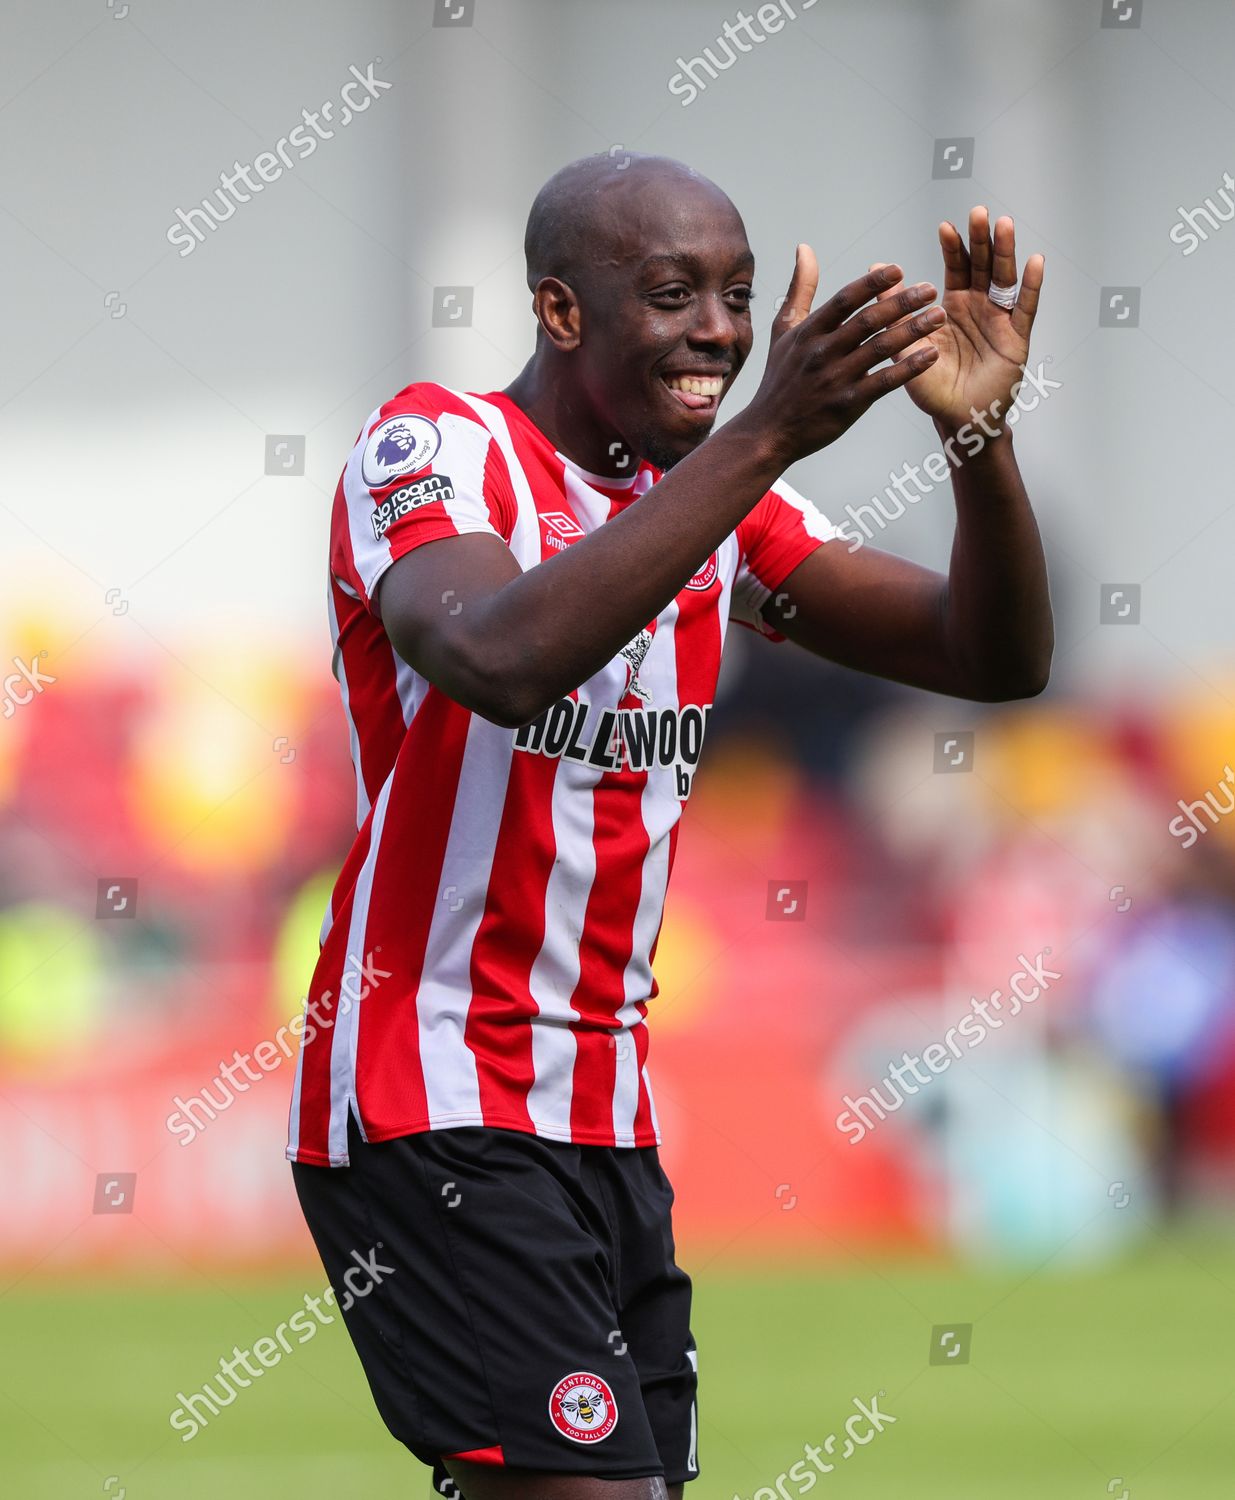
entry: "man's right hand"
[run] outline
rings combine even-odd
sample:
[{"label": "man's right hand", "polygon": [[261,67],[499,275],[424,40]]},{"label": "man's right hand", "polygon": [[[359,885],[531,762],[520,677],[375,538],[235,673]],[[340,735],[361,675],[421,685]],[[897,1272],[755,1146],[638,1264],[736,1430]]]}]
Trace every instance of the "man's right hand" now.
[{"label": "man's right hand", "polygon": [[871,300],[903,278],[900,266],[888,265],[853,280],[812,313],[819,277],[817,258],[809,245],[798,245],[796,265],[785,302],[775,320],[765,374],[756,394],[739,421],[759,425],[784,457],[784,468],[835,441],[880,397],[903,386],[938,358],[938,352],[931,344],[898,362],[874,369],[947,322],[943,308],[928,306],[938,294],[932,283],[919,283],[884,301]]}]

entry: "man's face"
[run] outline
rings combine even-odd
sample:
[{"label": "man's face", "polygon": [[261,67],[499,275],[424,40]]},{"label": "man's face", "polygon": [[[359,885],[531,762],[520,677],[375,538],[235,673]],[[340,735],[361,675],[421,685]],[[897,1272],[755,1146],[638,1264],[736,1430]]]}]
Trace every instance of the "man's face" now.
[{"label": "man's face", "polygon": [[712,430],[720,405],[749,354],[752,342],[750,307],[754,262],[742,222],[732,205],[713,186],[677,180],[622,194],[580,295],[582,336],[577,354],[582,385],[596,418],[616,433],[631,452],[664,470],[671,467],[700,444]]}]

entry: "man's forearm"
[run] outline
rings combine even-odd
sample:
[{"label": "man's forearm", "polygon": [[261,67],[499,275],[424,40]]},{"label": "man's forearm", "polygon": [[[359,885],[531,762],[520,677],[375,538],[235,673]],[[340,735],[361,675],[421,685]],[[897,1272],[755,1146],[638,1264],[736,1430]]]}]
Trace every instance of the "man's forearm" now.
[{"label": "man's forearm", "polygon": [[[957,518],[945,603],[945,638],[953,661],[971,687],[971,696],[991,701],[1031,696],[1043,690],[1048,679],[1054,639],[1047,573],[1040,535],[1014,453],[1011,433],[1005,429],[1000,436],[988,439],[979,451],[961,456],[952,476]],[[943,441],[955,435],[940,423],[935,424]]]},{"label": "man's forearm", "polygon": [[[457,701],[498,723],[516,725],[528,722],[606,665],[651,620],[657,616],[772,485],[785,465],[774,439],[741,416],[708,439],[621,514],[541,564],[521,572],[506,550],[477,547],[474,562],[467,548],[484,538],[461,538],[440,554],[435,543],[399,560],[383,580],[380,605],[390,638],[399,654]],[[426,630],[425,601],[439,598],[450,610],[431,611]]]},{"label": "man's forearm", "polygon": [[486,641],[518,640],[523,634],[555,643],[552,649],[525,658],[517,676],[525,699],[518,716],[537,712],[604,666],[648,621],[656,617],[758,501],[782,471],[771,443],[760,443],[736,422],[715,434],[619,516],[564,551],[516,577],[477,611],[477,623]]}]

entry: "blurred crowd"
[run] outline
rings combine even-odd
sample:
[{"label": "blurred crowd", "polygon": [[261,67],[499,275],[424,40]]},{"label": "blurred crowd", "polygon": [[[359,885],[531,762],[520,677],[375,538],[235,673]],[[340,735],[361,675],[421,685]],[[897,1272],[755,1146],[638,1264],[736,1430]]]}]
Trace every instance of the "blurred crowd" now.
[{"label": "blurred crowd", "polygon": [[[797,1028],[816,1085],[805,1129],[846,1183],[895,1172],[886,1228],[978,1254],[1016,1254],[1068,1243],[1089,1254],[1222,1203],[1235,1168],[1235,818],[1226,817],[1235,712],[1215,693],[1105,702],[1056,696],[994,708],[944,703],[830,668],[740,635],[726,670],[684,836],[661,952],[658,1007],[677,1053],[749,1047],[749,1026]],[[352,774],[336,686],[316,662],[231,662],[209,681],[156,660],[64,676],[0,725],[0,1091],[80,1088],[99,1077],[212,1075],[218,1057],[273,1031],[297,1010],[311,969],[322,910],[354,825]],[[934,1038],[968,1000],[1005,984],[1023,956],[1047,952],[1063,980],[901,1111],[879,1139],[851,1149],[834,1127],[835,1101],[885,1076],[889,1060]],[[808,896],[801,926],[777,925],[763,889],[781,878],[800,879]],[[968,765],[940,773],[933,748],[944,730],[973,732]],[[132,906],[109,911],[106,892],[134,880]],[[717,958],[736,920],[746,936]]]}]

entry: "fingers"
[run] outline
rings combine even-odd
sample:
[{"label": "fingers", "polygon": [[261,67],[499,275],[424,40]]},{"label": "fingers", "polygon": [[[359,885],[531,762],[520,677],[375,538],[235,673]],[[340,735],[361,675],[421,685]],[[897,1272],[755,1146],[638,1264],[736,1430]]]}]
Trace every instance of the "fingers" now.
[{"label": "fingers", "polygon": [[[904,287],[903,277],[877,293],[876,301],[884,301],[900,293]],[[878,272],[886,269],[886,263],[875,262],[868,268],[868,272]]]},{"label": "fingers", "polygon": [[996,287],[1014,287],[1017,279],[1014,220],[1009,216],[1002,216],[995,222],[993,234],[994,248],[991,278]]},{"label": "fingers", "polygon": [[1011,313],[1011,325],[1017,335],[1028,340],[1038,306],[1040,290],[1044,279],[1045,258],[1040,254],[1033,254],[1026,264],[1017,302]]},{"label": "fingers", "polygon": [[968,222],[969,238],[969,252],[971,272],[970,285],[974,291],[986,292],[990,286],[993,257],[990,236],[989,216],[986,207],[979,205],[971,209]]},{"label": "fingers", "polygon": [[795,265],[787,295],[773,326],[773,339],[797,325],[810,313],[819,283],[819,270],[817,258],[812,248],[806,244],[798,244]]},{"label": "fingers", "polygon": [[[947,318],[937,318],[925,323],[915,324],[908,341],[910,348],[920,337],[941,325]],[[901,295],[905,290],[903,281],[899,281],[878,295],[877,301],[883,301]],[[928,283],[921,283],[913,290],[920,290],[925,297],[929,287],[929,295],[933,297],[935,289]],[[909,321],[908,315],[890,326],[892,332],[905,328]],[[886,346],[899,352],[905,347],[906,341],[901,339],[894,345]],[[882,263],[876,263],[868,269],[875,270],[881,269]],[[865,368],[869,368],[876,360],[872,358],[866,362]],[[872,348],[876,347],[872,340]]]},{"label": "fingers", "polygon": [[[899,278],[899,268],[895,268],[899,279],[887,288],[888,294],[848,318],[829,340],[831,355],[842,357],[859,351],[864,369],[944,322],[943,309],[930,309],[940,315],[933,319],[921,310],[937,296],[937,290],[931,283],[919,283],[906,289]],[[908,338],[900,336],[912,328]]]},{"label": "fingers", "polygon": [[864,342],[850,359],[859,363],[861,371],[868,371],[875,365],[886,359],[903,359],[910,356],[920,347],[924,347],[930,334],[937,331],[947,321],[945,312],[940,306],[928,308],[916,316],[898,321],[882,333]]},{"label": "fingers", "polygon": [[[811,325],[807,332],[808,336],[833,333],[859,308],[886,289],[893,288],[902,280],[903,272],[898,265],[890,264],[856,279],[843,287],[811,314]],[[887,320],[881,319],[866,331],[873,331]]]},{"label": "fingers", "polygon": [[961,235],[955,226],[949,220],[939,224],[939,237],[943,255],[945,269],[944,292],[968,290],[971,283],[970,258]]},{"label": "fingers", "polygon": [[864,405],[869,405],[882,396],[902,387],[935,362],[939,355],[937,346],[929,342],[896,362],[868,374],[856,382],[853,388],[855,400]]}]

